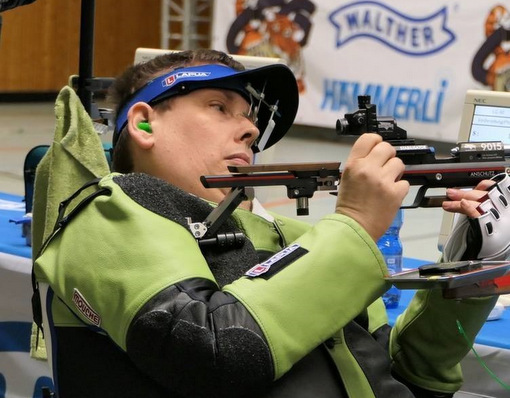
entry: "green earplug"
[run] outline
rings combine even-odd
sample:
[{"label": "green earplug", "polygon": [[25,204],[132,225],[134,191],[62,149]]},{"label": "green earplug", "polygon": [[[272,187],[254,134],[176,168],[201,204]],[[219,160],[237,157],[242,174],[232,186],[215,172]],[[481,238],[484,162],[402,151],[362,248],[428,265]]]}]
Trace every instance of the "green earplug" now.
[{"label": "green earplug", "polygon": [[137,126],[138,126],[138,128],[147,132],[148,133],[152,133],[152,129],[149,122],[139,122]]}]

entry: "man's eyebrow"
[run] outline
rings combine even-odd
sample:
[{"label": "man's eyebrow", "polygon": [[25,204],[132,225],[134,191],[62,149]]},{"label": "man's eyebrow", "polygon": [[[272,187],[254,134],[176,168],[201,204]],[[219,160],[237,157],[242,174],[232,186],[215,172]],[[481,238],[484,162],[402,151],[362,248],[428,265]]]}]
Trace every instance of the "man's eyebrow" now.
[{"label": "man's eyebrow", "polygon": [[223,97],[224,97],[225,100],[232,101],[234,100],[234,94],[229,90],[221,88],[209,88],[208,90],[215,95],[219,95]]},{"label": "man's eyebrow", "polygon": [[234,91],[226,89],[216,89],[220,92],[226,97],[226,99],[233,102],[237,97],[238,96],[242,98],[243,98],[242,96]]},{"label": "man's eyebrow", "polygon": [[230,91],[232,90],[223,89],[219,89],[220,92],[227,97],[228,100],[234,100],[234,92]]}]

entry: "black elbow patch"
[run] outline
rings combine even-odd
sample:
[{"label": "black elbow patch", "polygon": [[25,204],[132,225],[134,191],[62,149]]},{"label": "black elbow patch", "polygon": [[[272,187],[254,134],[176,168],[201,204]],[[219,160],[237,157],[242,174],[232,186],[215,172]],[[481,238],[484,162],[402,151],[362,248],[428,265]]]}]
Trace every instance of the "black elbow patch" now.
[{"label": "black elbow patch", "polygon": [[217,335],[218,352],[221,353],[218,357],[218,368],[222,370],[226,376],[227,385],[225,386],[228,391],[230,391],[241,385],[248,389],[253,391],[260,390],[269,385],[273,380],[273,371],[272,360],[267,346],[263,340],[251,330],[238,327],[233,327],[228,329],[220,330]]},{"label": "black elbow patch", "polygon": [[[142,315],[130,329],[127,351],[129,355],[142,371],[154,378],[157,382],[171,391],[175,391],[186,396],[235,396],[236,390],[259,392],[266,388],[273,381],[273,370],[272,361],[268,346],[263,339],[254,332],[246,328],[235,326],[214,331],[210,329],[182,319],[174,323],[170,313],[163,311],[153,311]],[[154,342],[162,342],[162,345],[154,345]]]}]

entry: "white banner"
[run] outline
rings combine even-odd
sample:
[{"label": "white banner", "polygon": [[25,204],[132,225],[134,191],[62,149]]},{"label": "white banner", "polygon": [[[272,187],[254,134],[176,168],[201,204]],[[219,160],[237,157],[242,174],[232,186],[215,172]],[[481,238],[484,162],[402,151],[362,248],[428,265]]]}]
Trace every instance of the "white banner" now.
[{"label": "white banner", "polygon": [[441,141],[456,142],[465,93],[469,89],[510,91],[510,5],[504,6],[495,1],[464,0],[455,2],[443,0],[342,1],[329,0],[222,0],[215,2],[212,47],[235,54],[283,57],[296,74],[300,87],[300,107],[296,123],[315,126],[334,128],[337,120],[347,113],[358,109],[358,95],[370,95],[379,116],[393,116],[410,137]]}]

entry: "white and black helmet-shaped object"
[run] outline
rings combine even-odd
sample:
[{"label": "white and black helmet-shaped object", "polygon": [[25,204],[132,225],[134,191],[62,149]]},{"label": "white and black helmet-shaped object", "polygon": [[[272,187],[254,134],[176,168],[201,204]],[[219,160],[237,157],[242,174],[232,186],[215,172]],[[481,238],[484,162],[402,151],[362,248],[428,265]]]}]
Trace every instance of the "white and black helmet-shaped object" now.
[{"label": "white and black helmet-shaped object", "polygon": [[282,138],[293,124],[299,106],[299,96],[297,84],[294,74],[285,64],[275,64],[249,70],[239,71],[224,65],[210,64],[197,66],[178,68],[169,73],[156,77],[134,93],[126,103],[120,109],[117,116],[113,138],[114,147],[127,122],[127,115],[130,108],[137,102],[145,102],[151,106],[176,95],[184,95],[192,91],[203,88],[213,88],[233,90],[237,92],[245,98],[250,105],[250,116],[255,122],[260,132],[257,142],[253,146],[254,152],[259,152],[272,146]]},{"label": "white and black helmet-shaped object", "polygon": [[510,259],[510,176],[505,172],[494,177],[495,184],[487,190],[487,195],[482,199],[478,209],[481,215],[475,218],[471,218],[459,214],[457,222],[445,245],[444,252],[444,261],[457,261],[463,259],[474,259],[494,261],[504,261]]}]

